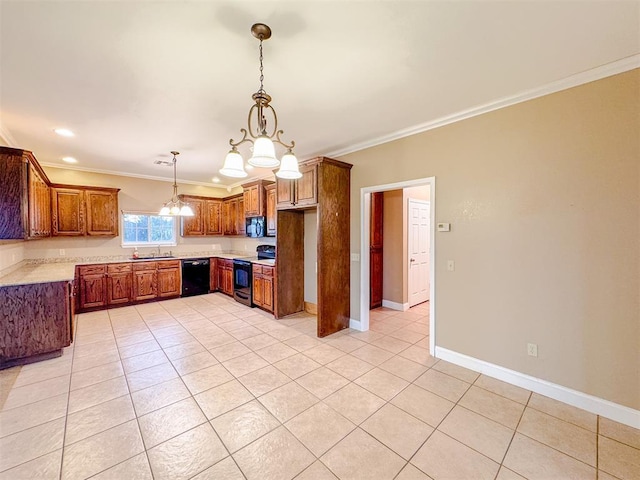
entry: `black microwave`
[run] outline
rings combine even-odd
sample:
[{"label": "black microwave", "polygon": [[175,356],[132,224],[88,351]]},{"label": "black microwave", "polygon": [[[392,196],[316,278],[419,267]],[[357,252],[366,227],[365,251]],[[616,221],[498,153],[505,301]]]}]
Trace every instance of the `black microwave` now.
[{"label": "black microwave", "polygon": [[259,216],[257,217],[252,217],[246,218],[246,236],[251,237],[262,237],[266,236],[266,224],[264,216]]}]

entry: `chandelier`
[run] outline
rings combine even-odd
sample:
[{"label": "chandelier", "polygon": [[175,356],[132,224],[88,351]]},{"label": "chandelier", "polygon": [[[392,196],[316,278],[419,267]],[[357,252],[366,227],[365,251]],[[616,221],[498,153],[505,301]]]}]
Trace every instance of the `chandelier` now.
[{"label": "chandelier", "polygon": [[177,190],[176,169],[176,156],[180,153],[176,151],[171,151],[173,158],[172,162],[173,164],[174,175],[173,194],[170,200],[164,204],[159,213],[162,216],[194,216],[194,213],[189,204],[182,201],[178,198]]},{"label": "chandelier", "polygon": [[[285,143],[279,136],[285,132],[278,129],[278,124],[276,112],[270,104],[271,98],[264,89],[263,84],[264,77],[263,70],[263,41],[271,38],[271,30],[269,26],[257,22],[251,28],[252,35],[259,40],[260,82],[260,89],[251,96],[255,104],[251,106],[248,116],[248,128],[240,130],[243,135],[242,139],[236,142],[231,138],[229,142],[232,148],[226,156],[223,167],[220,171],[222,175],[239,178],[247,177],[247,173],[244,168],[243,158],[236,147],[248,141],[253,145],[252,157],[247,161],[251,166],[263,168],[273,168],[281,166],[276,173],[277,177],[287,179],[296,179],[302,176],[299,171],[297,159],[292,150],[295,145],[294,140],[289,144]],[[276,158],[274,143],[278,143],[286,149],[281,161]],[[273,119],[273,126],[268,128],[266,114]]]}]

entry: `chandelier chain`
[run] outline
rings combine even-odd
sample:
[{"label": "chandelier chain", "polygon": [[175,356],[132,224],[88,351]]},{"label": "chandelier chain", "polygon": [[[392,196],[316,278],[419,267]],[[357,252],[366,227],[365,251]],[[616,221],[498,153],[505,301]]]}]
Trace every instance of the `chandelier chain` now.
[{"label": "chandelier chain", "polygon": [[260,39],[259,50],[260,72],[260,87],[259,92],[262,93],[264,92],[263,83],[264,78],[263,69],[263,44],[262,35]]}]

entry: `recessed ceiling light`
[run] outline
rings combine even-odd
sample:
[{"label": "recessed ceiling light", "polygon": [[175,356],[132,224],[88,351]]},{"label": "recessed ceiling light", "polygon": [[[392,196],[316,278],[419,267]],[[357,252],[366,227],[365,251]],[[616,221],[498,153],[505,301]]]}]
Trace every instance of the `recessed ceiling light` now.
[{"label": "recessed ceiling light", "polygon": [[77,163],[77,160],[75,158],[71,157],[63,157],[62,160],[67,163]]},{"label": "recessed ceiling light", "polygon": [[65,128],[58,128],[54,130],[55,133],[61,136],[68,137],[72,137],[76,135],[70,130]]},{"label": "recessed ceiling light", "polygon": [[220,181],[221,180],[217,177],[213,177],[212,180],[215,183],[219,183]]}]

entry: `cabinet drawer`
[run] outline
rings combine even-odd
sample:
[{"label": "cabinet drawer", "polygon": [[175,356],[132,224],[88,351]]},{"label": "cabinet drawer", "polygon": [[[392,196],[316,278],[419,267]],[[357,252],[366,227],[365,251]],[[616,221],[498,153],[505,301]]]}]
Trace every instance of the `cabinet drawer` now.
[{"label": "cabinet drawer", "polygon": [[78,271],[81,276],[90,275],[106,274],[106,264],[101,264],[99,265],[92,265],[78,266]]},{"label": "cabinet drawer", "polygon": [[157,262],[153,261],[154,262],[137,262],[133,264],[133,271],[154,270],[157,268]]},{"label": "cabinet drawer", "polygon": [[252,264],[252,271],[254,275],[257,274],[262,274],[263,270],[263,269],[262,265],[256,264]]},{"label": "cabinet drawer", "polygon": [[132,271],[132,264],[130,263],[121,263],[117,264],[108,264],[107,267],[107,273],[127,273]]},{"label": "cabinet drawer", "polygon": [[179,268],[180,268],[181,264],[181,260],[169,260],[165,261],[158,261],[157,264],[158,269]]},{"label": "cabinet drawer", "polygon": [[269,277],[273,277],[274,273],[274,267],[270,266],[262,266],[262,271],[263,275]]}]

